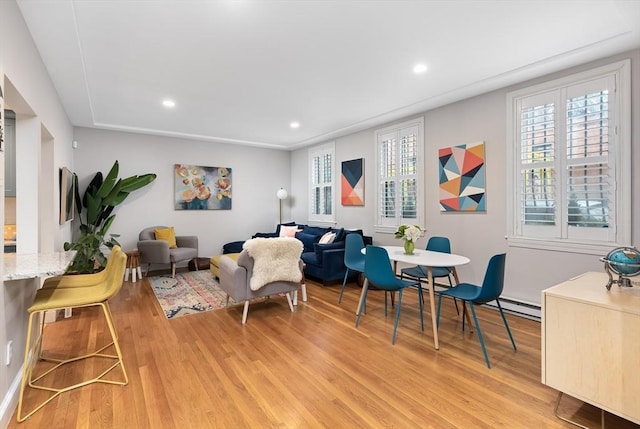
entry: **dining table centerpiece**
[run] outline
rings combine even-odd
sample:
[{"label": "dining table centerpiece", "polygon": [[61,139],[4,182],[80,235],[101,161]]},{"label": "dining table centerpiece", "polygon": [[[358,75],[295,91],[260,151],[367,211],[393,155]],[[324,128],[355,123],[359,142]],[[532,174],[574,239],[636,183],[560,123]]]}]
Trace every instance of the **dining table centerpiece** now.
[{"label": "dining table centerpiece", "polygon": [[399,226],[395,233],[395,238],[399,238],[404,240],[404,253],[410,255],[414,254],[415,247],[415,243],[417,239],[421,237],[424,231],[421,227],[417,225],[412,225],[404,224]]}]

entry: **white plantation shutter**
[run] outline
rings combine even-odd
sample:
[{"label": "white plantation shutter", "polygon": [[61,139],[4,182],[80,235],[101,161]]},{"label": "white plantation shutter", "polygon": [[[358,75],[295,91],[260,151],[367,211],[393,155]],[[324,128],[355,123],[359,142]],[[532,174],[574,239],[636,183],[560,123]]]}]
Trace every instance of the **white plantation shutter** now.
[{"label": "white plantation shutter", "polygon": [[[628,95],[628,86],[621,87],[622,76],[628,73],[621,62],[615,67],[610,66],[610,72],[586,73],[572,81],[564,79],[561,86],[553,82],[511,94],[514,147],[512,160],[516,161],[517,169],[511,169],[514,179],[513,189],[514,201],[509,205],[515,221],[510,234],[513,238],[547,239],[596,246],[600,243],[607,246],[625,243],[630,239],[630,206],[625,200],[630,193],[629,179],[621,180],[630,166],[630,146],[628,113],[623,102],[628,96],[621,93],[622,88]],[[551,89],[540,90],[544,86]]]},{"label": "white plantation shutter", "polygon": [[311,178],[310,179],[310,207],[309,220],[324,222],[331,222],[335,221],[334,204],[334,144],[332,143],[310,150],[309,154]]},{"label": "white plantation shutter", "polygon": [[556,187],[557,173],[556,115],[554,93],[546,93],[519,100],[519,126],[520,172],[519,217],[522,228],[530,232],[536,231],[537,236],[557,236],[556,224],[557,226],[557,202]]},{"label": "white plantation shutter", "polygon": [[401,124],[396,127],[380,130],[376,133],[377,139],[377,180],[378,184],[377,213],[376,227],[385,228],[395,228],[403,223],[416,224],[422,224],[421,196],[422,192],[421,167],[423,163],[421,154],[423,141],[422,133],[423,121],[421,117],[419,120]]}]

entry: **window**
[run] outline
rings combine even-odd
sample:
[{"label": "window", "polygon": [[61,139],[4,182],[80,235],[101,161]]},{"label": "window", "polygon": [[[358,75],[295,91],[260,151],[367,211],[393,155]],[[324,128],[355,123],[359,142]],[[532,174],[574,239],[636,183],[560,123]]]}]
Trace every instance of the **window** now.
[{"label": "window", "polygon": [[598,254],[605,254],[613,246],[629,244],[631,219],[630,146],[630,80],[629,61],[625,61],[508,94],[508,148],[509,218],[513,220],[509,229],[509,245]]},{"label": "window", "polygon": [[334,142],[309,150],[310,170],[310,206],[309,221],[335,223],[334,196],[334,171],[335,145]]},{"label": "window", "polygon": [[398,225],[405,224],[415,224],[423,226],[423,176],[422,172],[423,160],[423,136],[424,122],[422,117],[418,119],[380,130],[376,132],[377,157],[376,161],[377,171],[376,178],[377,188],[377,205],[376,230],[382,232],[395,232]]}]

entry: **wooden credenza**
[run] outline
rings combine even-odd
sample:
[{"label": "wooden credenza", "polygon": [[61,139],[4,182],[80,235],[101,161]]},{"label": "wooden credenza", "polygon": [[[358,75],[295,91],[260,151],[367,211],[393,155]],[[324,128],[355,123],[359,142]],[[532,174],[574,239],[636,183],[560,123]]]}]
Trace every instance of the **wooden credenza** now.
[{"label": "wooden credenza", "polygon": [[605,286],[609,277],[603,272],[589,272],[542,291],[542,383],[564,393],[640,425],[640,287],[620,287],[614,284],[608,292]]}]

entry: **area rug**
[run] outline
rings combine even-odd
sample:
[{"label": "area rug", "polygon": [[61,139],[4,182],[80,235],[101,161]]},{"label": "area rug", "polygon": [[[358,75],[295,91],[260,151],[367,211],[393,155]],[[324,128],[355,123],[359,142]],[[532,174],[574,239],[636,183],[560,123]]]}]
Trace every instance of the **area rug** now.
[{"label": "area rug", "polygon": [[[220,289],[218,282],[209,270],[176,273],[175,279],[168,276],[161,276],[149,277],[149,282],[156,297],[166,317],[170,319],[191,314],[195,314],[226,307],[226,293]],[[231,298],[229,304],[236,304]]]}]

